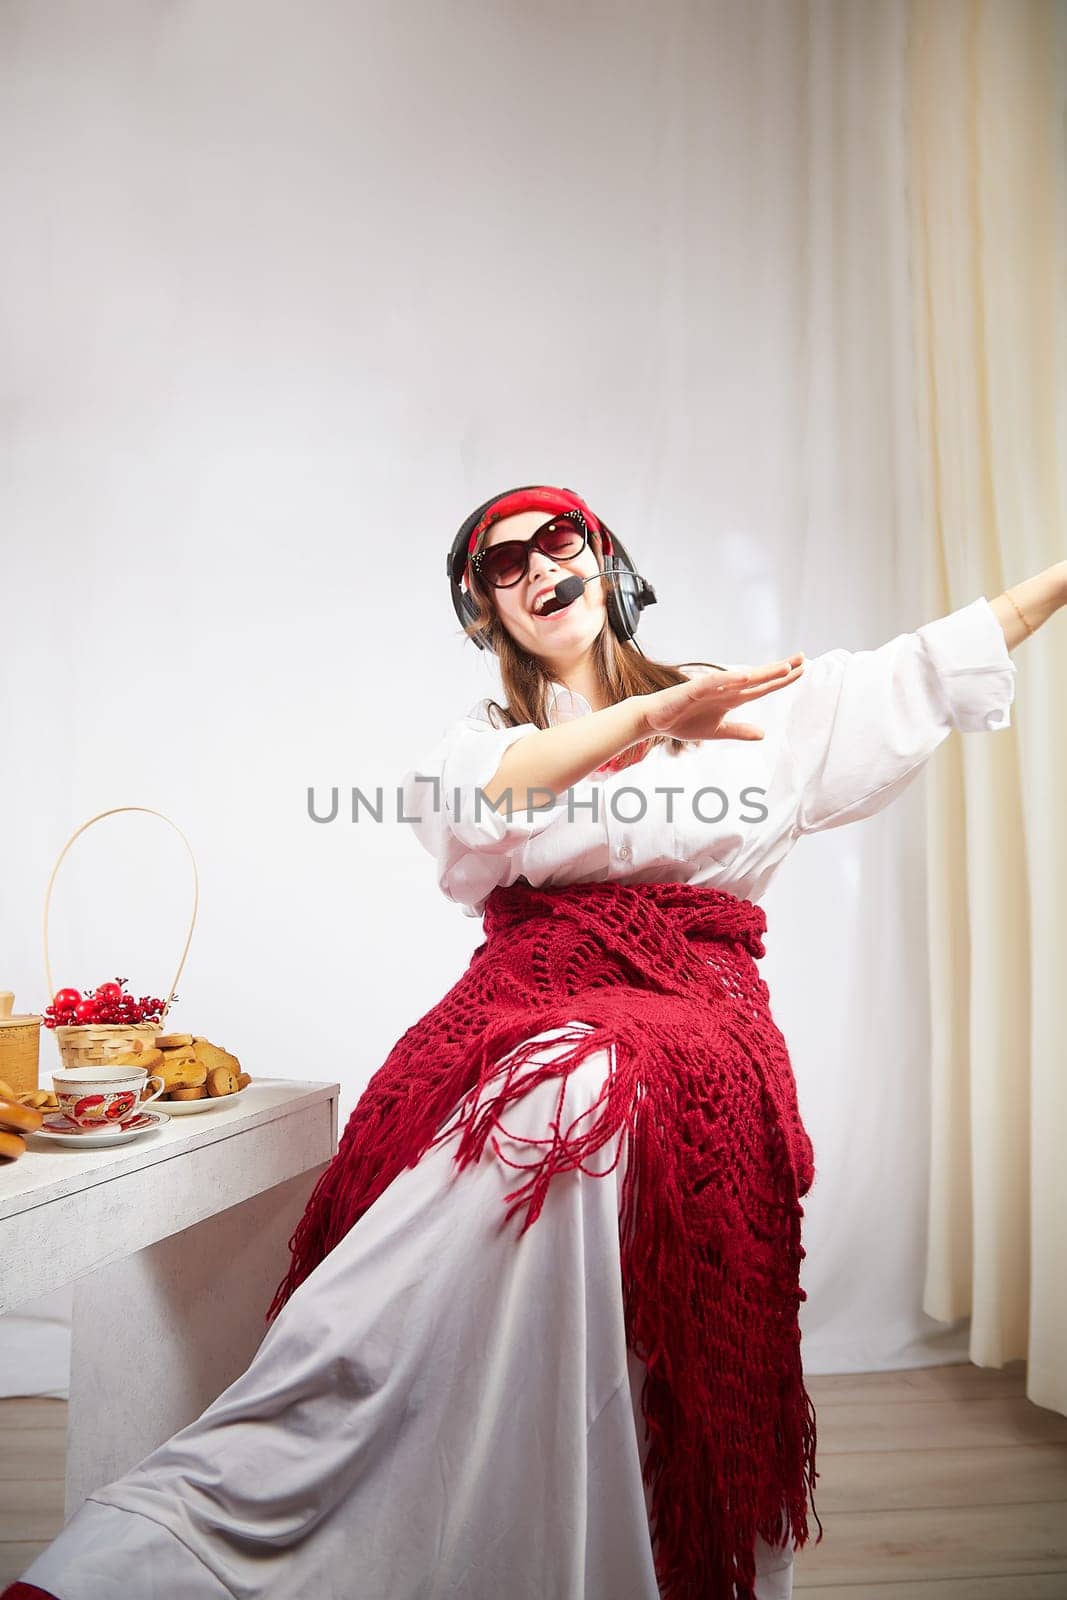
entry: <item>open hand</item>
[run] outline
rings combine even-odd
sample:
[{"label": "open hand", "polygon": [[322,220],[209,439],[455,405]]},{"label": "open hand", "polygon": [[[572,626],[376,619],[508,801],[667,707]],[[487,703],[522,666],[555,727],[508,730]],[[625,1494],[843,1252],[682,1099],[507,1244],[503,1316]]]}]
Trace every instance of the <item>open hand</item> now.
[{"label": "open hand", "polygon": [[697,677],[644,696],[645,737],[656,733],[691,741],[719,738],[757,740],[763,738],[763,730],[751,723],[722,721],[728,712],[795,682],[804,669],[805,658],[802,652],[763,666],[705,673]]}]

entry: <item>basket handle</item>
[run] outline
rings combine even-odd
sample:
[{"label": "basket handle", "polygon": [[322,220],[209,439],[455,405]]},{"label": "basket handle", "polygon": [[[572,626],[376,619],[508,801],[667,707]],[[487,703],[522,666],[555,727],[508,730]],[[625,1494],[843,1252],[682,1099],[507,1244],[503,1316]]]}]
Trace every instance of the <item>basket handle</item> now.
[{"label": "basket handle", "polygon": [[43,929],[45,966],[50,1004],[55,994],[52,978],[49,955],[48,931],[50,898],[54,881],[60,865],[75,839],[93,823],[104,817],[122,812],[140,811],[157,816],[166,822],[180,835],[189,853],[193,869],[194,891],[192,912],[185,944],[175,977],[160,1017],[160,1027],[164,1022],[184,966],[196,921],[199,893],[199,881],[195,857],[188,839],[182,830],[161,812],[144,806],[120,806],[97,814],[84,823],[71,835],[53,867],[46,891]]}]

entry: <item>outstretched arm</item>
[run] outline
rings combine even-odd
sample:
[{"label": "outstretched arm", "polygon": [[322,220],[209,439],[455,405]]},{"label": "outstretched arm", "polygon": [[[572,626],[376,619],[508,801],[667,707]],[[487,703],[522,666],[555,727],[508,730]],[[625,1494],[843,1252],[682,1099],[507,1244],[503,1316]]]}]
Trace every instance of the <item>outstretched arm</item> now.
[{"label": "outstretched arm", "polygon": [[1057,610],[1067,604],[1067,560],[1052,565],[1032,578],[1013,586],[989,603],[1004,631],[1007,648],[1012,650],[1046,621]]},{"label": "outstretched arm", "polygon": [[[770,791],[783,787],[794,805],[794,833],[812,832],[868,817],[887,806],[918,774],[928,759],[953,730],[972,732],[1008,729],[1017,668],[1009,652],[1007,634],[992,603],[982,596],[969,605],[897,637],[875,650],[831,650],[811,659],[801,680],[781,694],[786,714]],[[1025,630],[1009,600],[1003,602],[1025,637]]]}]

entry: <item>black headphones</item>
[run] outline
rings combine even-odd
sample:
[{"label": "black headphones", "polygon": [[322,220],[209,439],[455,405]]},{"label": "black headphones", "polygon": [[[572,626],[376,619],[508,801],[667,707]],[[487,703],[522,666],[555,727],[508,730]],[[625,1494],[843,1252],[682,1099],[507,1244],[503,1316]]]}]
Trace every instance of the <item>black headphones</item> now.
[{"label": "black headphones", "polygon": [[[598,519],[602,535],[603,555],[602,571],[612,576],[605,582],[607,618],[612,631],[620,640],[636,642],[635,636],[640,614],[644,607],[657,601],[654,589],[637,571],[625,548],[602,520]],[[538,485],[527,485],[492,496],[467,517],[456,534],[447,557],[447,573],[454,610],[462,625],[467,628],[478,614],[478,608],[461,586],[471,533],[486,511],[505,495],[542,487]],[[493,650],[488,631],[480,629],[469,635],[481,649]]]}]

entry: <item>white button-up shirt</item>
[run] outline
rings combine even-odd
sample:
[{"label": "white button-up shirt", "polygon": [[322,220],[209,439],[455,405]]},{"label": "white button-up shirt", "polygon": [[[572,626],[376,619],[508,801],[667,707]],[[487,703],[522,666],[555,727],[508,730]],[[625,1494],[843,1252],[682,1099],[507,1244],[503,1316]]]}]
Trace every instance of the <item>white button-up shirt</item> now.
[{"label": "white button-up shirt", "polygon": [[[470,916],[479,916],[492,889],[522,877],[535,887],[593,881],[701,883],[757,901],[799,836],[872,816],[900,794],[950,732],[1009,728],[1016,671],[997,617],[985,597],[871,651],[834,649],[809,659],[796,682],[727,713],[726,721],[751,721],[765,730],[763,740],[691,740],[677,756],[661,745],[621,773],[599,770],[556,797],[534,791],[530,810],[524,793],[495,813],[482,794],[510,745],[537,729],[531,722],[509,728],[493,726],[486,697],[452,727],[403,782],[404,814],[436,861],[439,887]],[[556,683],[549,696],[550,725],[592,712],[585,698]],[[713,669],[683,668],[693,677]]]}]

